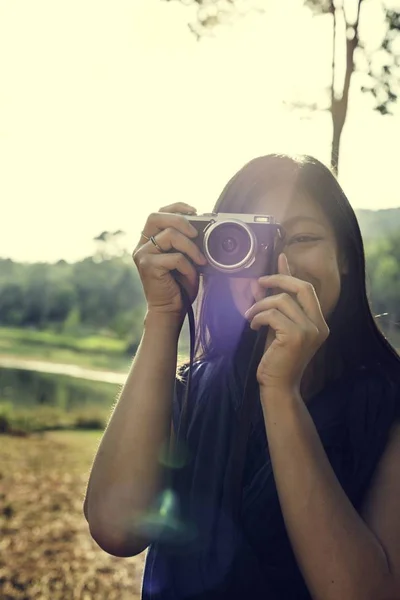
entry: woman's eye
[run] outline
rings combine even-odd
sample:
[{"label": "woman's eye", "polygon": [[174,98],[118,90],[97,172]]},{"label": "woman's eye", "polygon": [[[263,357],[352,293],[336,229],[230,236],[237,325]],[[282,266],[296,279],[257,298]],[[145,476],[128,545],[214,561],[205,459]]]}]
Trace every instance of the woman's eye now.
[{"label": "woman's eye", "polygon": [[292,238],[291,242],[295,242],[297,241],[301,243],[303,241],[307,242],[310,241],[314,241],[319,238],[315,238],[310,236],[298,236],[294,238]]}]

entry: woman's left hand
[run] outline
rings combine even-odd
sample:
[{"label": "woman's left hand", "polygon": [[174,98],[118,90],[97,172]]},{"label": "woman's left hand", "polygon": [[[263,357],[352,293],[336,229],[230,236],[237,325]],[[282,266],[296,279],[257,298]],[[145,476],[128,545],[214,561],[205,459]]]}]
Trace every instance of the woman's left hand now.
[{"label": "woman's left hand", "polygon": [[270,388],[282,390],[300,390],[301,379],[307,366],[319,348],[329,336],[330,331],[322,313],[319,301],[314,288],[310,283],[296,278],[291,275],[286,255],[281,253],[278,260],[278,274],[259,278],[259,284],[266,288],[280,288],[283,293],[267,297],[255,303],[245,314],[250,323],[252,329],[257,330],[264,325],[270,326],[264,353],[257,370],[257,378],[259,385],[265,388]]}]

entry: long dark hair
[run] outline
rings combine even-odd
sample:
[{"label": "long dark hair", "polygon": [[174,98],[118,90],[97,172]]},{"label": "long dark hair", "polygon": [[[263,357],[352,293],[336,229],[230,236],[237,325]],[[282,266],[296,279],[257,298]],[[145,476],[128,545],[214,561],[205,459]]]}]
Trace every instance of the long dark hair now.
[{"label": "long dark hair", "polygon": [[[294,156],[273,154],[253,159],[234,175],[224,188],[214,207],[214,212],[251,212],[252,203],[273,187],[293,180],[295,188],[308,194],[320,205],[334,229],[340,253],[346,258],[349,273],[342,275],[340,296],[335,309],[328,320],[330,334],[324,345],[325,384],[336,378],[342,371],[380,365],[394,373],[399,373],[400,357],[379,328],[372,313],[367,289],[365,255],[362,237],[356,216],[344,192],[332,172],[318,160],[308,155]],[[198,297],[195,304],[196,320],[195,361],[210,360],[220,357],[229,357],[238,344],[243,331],[244,320],[235,307],[226,277],[204,277],[201,282]],[[313,359],[317,361],[322,348]]]}]

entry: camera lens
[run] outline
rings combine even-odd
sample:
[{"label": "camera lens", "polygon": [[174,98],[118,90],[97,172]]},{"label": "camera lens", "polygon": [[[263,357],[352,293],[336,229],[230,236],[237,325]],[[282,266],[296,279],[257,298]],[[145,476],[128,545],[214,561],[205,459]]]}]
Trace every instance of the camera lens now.
[{"label": "camera lens", "polygon": [[248,230],[239,224],[230,222],[224,222],[212,229],[207,241],[207,247],[210,257],[217,263],[222,266],[230,267],[231,268],[245,260],[248,256],[251,249],[252,243]]},{"label": "camera lens", "polygon": [[227,252],[233,252],[237,247],[237,243],[235,239],[233,238],[226,238],[222,243],[222,245],[223,249]]}]

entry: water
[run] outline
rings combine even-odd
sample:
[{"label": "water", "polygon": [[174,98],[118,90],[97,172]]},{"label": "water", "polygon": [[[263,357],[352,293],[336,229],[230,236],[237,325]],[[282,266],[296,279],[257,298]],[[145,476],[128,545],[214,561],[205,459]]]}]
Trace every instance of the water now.
[{"label": "water", "polygon": [[[33,408],[39,405],[55,406],[67,411],[86,406],[95,405],[102,407],[111,407],[117,396],[126,377],[125,375],[118,376],[122,381],[113,383],[88,379],[80,377],[70,376],[65,373],[55,372],[44,372],[28,369],[13,368],[1,366],[0,371],[0,402],[10,403],[17,408]],[[69,366],[64,366],[67,373]]]}]

